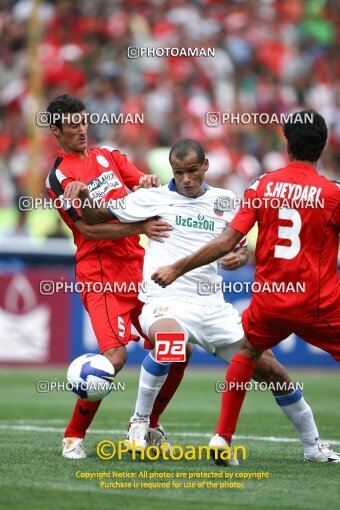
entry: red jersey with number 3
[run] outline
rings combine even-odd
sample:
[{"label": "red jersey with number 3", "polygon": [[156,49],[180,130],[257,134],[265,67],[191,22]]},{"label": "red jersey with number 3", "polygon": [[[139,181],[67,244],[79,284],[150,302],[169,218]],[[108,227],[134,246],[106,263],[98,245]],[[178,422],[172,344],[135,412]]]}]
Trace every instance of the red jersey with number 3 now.
[{"label": "red jersey with number 3", "polygon": [[[338,236],[340,229],[340,190],[339,185],[319,175],[314,167],[300,162],[290,162],[288,166],[275,172],[261,176],[245,193],[242,206],[230,224],[232,228],[246,235],[257,221],[259,230],[256,248],[256,267],[255,280],[260,284],[256,290],[263,289],[263,292],[253,292],[252,302],[269,315],[307,320],[328,314],[340,306],[340,288],[337,270]],[[277,292],[270,292],[274,287]]]}]

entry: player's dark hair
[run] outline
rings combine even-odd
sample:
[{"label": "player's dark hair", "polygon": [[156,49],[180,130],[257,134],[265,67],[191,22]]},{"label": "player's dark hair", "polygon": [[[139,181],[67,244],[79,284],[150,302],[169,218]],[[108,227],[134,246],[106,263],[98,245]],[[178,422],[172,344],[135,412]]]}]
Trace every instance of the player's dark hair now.
[{"label": "player's dark hair", "polygon": [[203,163],[206,158],[204,150],[202,145],[198,141],[191,139],[184,139],[177,142],[171,147],[169,155],[169,160],[171,160],[171,157],[174,156],[178,159],[183,160],[189,153],[193,151],[197,154],[197,159],[199,163]]},{"label": "player's dark hair", "polygon": [[326,143],[328,131],[324,118],[313,109],[297,112],[291,116],[289,118],[283,126],[283,132],[288,144],[288,151],[292,156],[294,160],[316,162],[320,157]]},{"label": "player's dark hair", "polygon": [[61,128],[62,123],[62,119],[53,114],[60,114],[60,116],[63,114],[74,113],[78,113],[86,109],[84,103],[78,98],[68,94],[63,94],[53,99],[48,105],[47,110],[50,113],[53,125],[58,126],[56,127]]}]

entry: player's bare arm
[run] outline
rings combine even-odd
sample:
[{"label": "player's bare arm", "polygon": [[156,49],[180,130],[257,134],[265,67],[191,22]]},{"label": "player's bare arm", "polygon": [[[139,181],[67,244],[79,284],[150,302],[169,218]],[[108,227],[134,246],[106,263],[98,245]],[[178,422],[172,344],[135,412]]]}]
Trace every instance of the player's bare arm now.
[{"label": "player's bare arm", "polygon": [[147,220],[133,223],[101,223],[94,225],[89,225],[78,219],[74,224],[75,226],[87,240],[94,240],[115,239],[133,236],[141,234],[145,235],[150,239],[160,242],[164,242],[164,238],[169,237],[168,231],[172,230],[171,226],[165,222],[156,218],[151,218]]},{"label": "player's bare arm", "polygon": [[178,260],[175,264],[161,267],[152,275],[152,280],[163,288],[167,287],[179,277],[196,268],[210,263],[230,253],[244,236],[244,235],[231,227],[227,227],[217,238],[207,244],[199,250],[191,255],[182,259]]},{"label": "player's bare arm", "polygon": [[79,205],[82,211],[82,221],[88,225],[92,225],[111,220],[114,218],[108,207],[100,205],[91,199],[87,185],[78,181],[72,181],[66,187],[64,193],[64,201],[72,201],[79,200]]}]

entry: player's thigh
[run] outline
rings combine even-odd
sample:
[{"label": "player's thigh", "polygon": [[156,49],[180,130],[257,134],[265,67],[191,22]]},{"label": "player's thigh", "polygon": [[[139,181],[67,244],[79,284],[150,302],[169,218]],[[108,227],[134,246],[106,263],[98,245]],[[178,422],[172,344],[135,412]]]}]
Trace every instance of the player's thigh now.
[{"label": "player's thigh", "polygon": [[293,331],[305,341],[323,350],[331,355],[335,360],[340,362],[340,314],[335,310],[334,313],[328,316],[319,319],[313,322],[296,325]]},{"label": "player's thigh", "polygon": [[[229,303],[222,304],[224,305],[216,306],[206,307],[206,314],[204,320],[201,321],[198,336],[198,343],[208,351],[220,356],[223,351],[223,357],[230,355],[226,353],[234,353],[238,346],[238,342],[244,337],[244,333],[241,322],[241,318],[235,308]],[[217,354],[217,349],[220,353]]]},{"label": "player's thigh", "polygon": [[222,361],[226,363],[229,363],[234,355],[238,350],[239,349],[240,341],[236,341],[236,342],[231,343],[217,347],[215,351],[214,356],[218,358]]},{"label": "player's thigh", "polygon": [[82,296],[85,307],[89,314],[92,326],[98,342],[101,353],[113,348],[124,346],[131,340],[131,321],[130,314],[131,310],[128,307],[127,303],[122,304],[116,296],[112,293],[97,293],[89,292]]},{"label": "player's thigh", "polygon": [[154,343],[156,338],[156,334],[162,332],[171,332],[175,333],[179,332],[183,332],[183,330],[179,323],[174,319],[172,318],[164,318],[157,320],[150,326],[148,336],[150,340],[150,341]]},{"label": "player's thigh", "polygon": [[251,345],[256,349],[265,350],[270,349],[289,336],[293,331],[291,322],[288,320],[276,317],[271,317],[265,314],[251,303],[249,307],[242,313],[242,324],[246,338]]},{"label": "player's thigh", "polygon": [[[145,304],[139,319],[143,333],[150,338],[158,331],[184,332],[188,340],[192,335],[192,325],[194,318],[191,305],[187,303],[182,303],[169,301],[163,302],[158,301]],[[165,329],[167,325],[172,329],[169,330]]]}]

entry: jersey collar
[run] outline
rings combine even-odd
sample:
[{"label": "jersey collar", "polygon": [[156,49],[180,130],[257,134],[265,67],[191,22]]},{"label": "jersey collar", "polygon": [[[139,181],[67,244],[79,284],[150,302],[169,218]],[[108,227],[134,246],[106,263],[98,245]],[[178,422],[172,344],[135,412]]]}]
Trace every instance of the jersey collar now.
[{"label": "jersey collar", "polygon": [[[63,159],[68,158],[77,159],[75,160],[80,160],[79,155],[75,153],[73,154],[67,154],[63,152],[59,147],[57,151],[58,155],[59,156],[63,158]],[[87,152],[89,156],[89,149],[87,149]]]},{"label": "jersey collar", "polygon": [[[169,190],[177,193],[177,191],[175,185],[175,180],[174,178],[169,182],[168,187]],[[205,190],[209,190],[210,188],[210,186],[205,182],[203,182],[203,186]]]},{"label": "jersey collar", "polygon": [[291,168],[306,169],[311,170],[315,172],[317,172],[317,169],[311,165],[304,163],[296,161],[292,161],[288,163],[288,167]]}]

